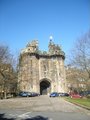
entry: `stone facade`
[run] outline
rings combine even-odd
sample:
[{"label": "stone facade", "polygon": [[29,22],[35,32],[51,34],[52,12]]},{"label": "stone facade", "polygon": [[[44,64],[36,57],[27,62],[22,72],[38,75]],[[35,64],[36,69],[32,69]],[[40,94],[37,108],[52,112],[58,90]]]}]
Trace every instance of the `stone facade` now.
[{"label": "stone facade", "polygon": [[37,92],[41,94],[47,94],[54,91],[59,92],[66,92],[66,80],[64,64],[65,55],[63,51],[61,50],[60,46],[53,43],[51,39],[50,40],[49,44],[48,48],[49,48],[48,52],[44,51],[45,52],[40,51],[38,46],[38,42],[37,40],[33,40],[32,42],[27,44],[26,48],[21,51],[19,62],[19,67],[18,82],[18,86],[20,91],[26,91]]}]

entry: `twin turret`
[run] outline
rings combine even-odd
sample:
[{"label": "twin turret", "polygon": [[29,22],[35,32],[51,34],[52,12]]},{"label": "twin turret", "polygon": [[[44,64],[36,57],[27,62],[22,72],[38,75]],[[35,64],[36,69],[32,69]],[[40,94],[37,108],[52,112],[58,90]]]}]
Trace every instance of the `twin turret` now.
[{"label": "twin turret", "polygon": [[25,49],[23,49],[21,50],[21,54],[26,53],[37,53],[38,49],[38,40],[33,40],[33,41],[27,44]]},{"label": "twin turret", "polygon": [[54,37],[50,36],[50,40],[48,48],[49,48],[49,54],[52,54],[50,55],[55,54],[60,54],[61,52],[61,47],[58,45],[54,44],[52,40],[54,39],[52,38]]},{"label": "twin turret", "polygon": [[46,51],[44,52],[40,51],[38,45],[38,40],[34,40],[26,45],[26,48],[21,50],[21,54],[28,53],[35,53],[41,55],[61,55],[65,57],[65,53],[62,51],[60,46],[55,44],[54,45],[53,38],[54,37],[50,36],[50,41],[49,42],[48,49],[49,49],[47,53]]}]

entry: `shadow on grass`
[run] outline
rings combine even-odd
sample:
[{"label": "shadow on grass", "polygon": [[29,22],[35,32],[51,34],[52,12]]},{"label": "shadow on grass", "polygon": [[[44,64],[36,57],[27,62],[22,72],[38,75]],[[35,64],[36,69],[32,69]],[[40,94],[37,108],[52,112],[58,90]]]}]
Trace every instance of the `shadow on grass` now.
[{"label": "shadow on grass", "polygon": [[16,120],[13,118],[7,118],[6,119],[5,114],[0,114],[0,120]]}]

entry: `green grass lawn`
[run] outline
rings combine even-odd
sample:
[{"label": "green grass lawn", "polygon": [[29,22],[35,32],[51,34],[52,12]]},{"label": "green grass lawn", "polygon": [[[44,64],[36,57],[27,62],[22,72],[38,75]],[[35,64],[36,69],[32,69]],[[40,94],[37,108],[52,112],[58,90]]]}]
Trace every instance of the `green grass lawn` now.
[{"label": "green grass lawn", "polygon": [[86,99],[80,98],[81,99],[77,98],[79,99],[75,98],[71,98],[69,97],[64,99],[66,99],[66,100],[70,102],[79,104],[87,107],[90,108],[90,99]]}]

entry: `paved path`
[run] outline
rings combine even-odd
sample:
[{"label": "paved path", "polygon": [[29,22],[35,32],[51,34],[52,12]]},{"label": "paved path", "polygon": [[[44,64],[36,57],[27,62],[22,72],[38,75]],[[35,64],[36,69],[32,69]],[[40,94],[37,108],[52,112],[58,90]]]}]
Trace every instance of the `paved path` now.
[{"label": "paved path", "polygon": [[[43,115],[45,118],[45,119],[39,119],[42,120],[47,120],[46,118],[48,116],[51,119],[47,119],[50,120],[60,120],[60,117],[65,120],[67,119],[68,120],[67,117],[70,118],[68,117],[72,118],[71,120],[89,120],[90,118],[90,111],[86,110],[71,103],[70,103],[59,97],[53,98],[51,98],[47,96],[40,96],[38,97],[22,98],[8,99],[4,100],[0,100],[0,114],[5,113],[6,118],[7,117],[21,119],[23,118],[24,119],[32,117],[37,116]],[[40,120],[38,119],[31,119],[34,120]],[[77,119],[76,118],[77,116]]]}]

